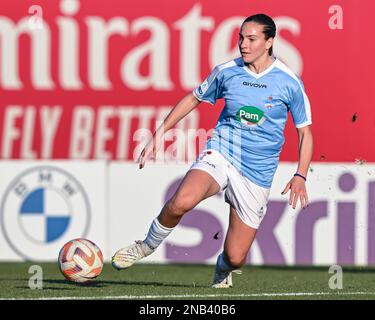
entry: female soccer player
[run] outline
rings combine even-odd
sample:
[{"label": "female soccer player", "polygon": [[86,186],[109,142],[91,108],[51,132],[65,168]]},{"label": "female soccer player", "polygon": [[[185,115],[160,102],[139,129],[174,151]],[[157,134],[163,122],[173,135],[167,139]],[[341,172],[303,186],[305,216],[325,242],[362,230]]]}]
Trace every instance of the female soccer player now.
[{"label": "female soccer player", "polygon": [[112,259],[113,266],[118,269],[128,268],[136,262],[152,253],[170,233],[179,222],[183,215],[192,209],[203,200],[225,189],[225,200],[230,206],[230,220],[225,240],[223,252],[218,256],[213,283],[214,288],[227,288],[232,286],[232,271],[242,266],[255,237],[258,228],[266,212],[270,189],[284,140],[284,127],[290,110],[298,134],[299,142],[299,160],[296,172],[281,193],[286,194],[290,189],[289,204],[295,208],[299,198],[302,208],[307,207],[308,199],[305,183],[313,150],[313,140],[310,128],[312,121],[309,101],[305,93],[302,81],[285,65],[273,56],[273,43],[276,32],[276,25],[268,15],[258,14],[245,19],[240,30],[238,43],[241,57],[216,67],[203,83],[178,103],[155,132],[153,138],[142,151],[139,160],[139,167],[143,168],[147,159],[154,157],[162,141],[163,134],[174,126],[203,101],[213,104],[221,97],[226,101],[211,139],[207,141],[204,149],[185,176],[178,189],[171,199],[166,202],[159,215],[152,223],[145,239],[116,252]]}]

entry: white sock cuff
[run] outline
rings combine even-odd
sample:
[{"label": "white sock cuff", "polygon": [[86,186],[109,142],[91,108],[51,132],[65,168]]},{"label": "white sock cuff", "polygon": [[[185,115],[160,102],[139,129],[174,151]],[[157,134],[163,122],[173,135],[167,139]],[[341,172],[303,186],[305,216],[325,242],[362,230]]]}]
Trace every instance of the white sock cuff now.
[{"label": "white sock cuff", "polygon": [[170,233],[174,228],[175,227],[169,228],[164,226],[159,222],[158,218],[155,218],[153,221],[157,227],[157,228],[166,232],[166,233]]},{"label": "white sock cuff", "polygon": [[144,241],[148,246],[154,249],[156,249],[168,235],[172,232],[174,228],[169,228],[164,226],[159,222],[158,218],[155,218],[152,223],[150,227],[146,238]]}]

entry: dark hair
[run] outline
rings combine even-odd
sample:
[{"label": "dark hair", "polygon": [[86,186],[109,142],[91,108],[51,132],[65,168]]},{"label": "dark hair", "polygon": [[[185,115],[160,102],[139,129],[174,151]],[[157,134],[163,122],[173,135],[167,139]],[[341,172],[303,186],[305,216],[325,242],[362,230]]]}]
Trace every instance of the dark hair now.
[{"label": "dark hair", "polygon": [[[263,31],[266,41],[270,38],[274,38],[276,35],[276,25],[273,20],[272,18],[267,15],[263,14],[257,14],[247,17],[243,22],[241,28],[245,23],[249,22],[253,22],[264,26]],[[269,54],[271,57],[273,53],[273,49],[272,45],[269,50]]]}]

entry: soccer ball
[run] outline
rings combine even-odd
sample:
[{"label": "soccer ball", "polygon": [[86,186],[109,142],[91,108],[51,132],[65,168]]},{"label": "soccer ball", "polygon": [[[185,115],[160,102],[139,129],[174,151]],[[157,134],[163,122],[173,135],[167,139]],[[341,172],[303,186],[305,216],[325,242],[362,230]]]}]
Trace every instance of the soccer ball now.
[{"label": "soccer ball", "polygon": [[85,239],[74,239],[65,244],[60,251],[58,261],[60,270],[65,277],[69,280],[78,283],[83,283],[93,279],[99,276],[103,267],[103,256],[101,251],[98,246],[89,240]]}]

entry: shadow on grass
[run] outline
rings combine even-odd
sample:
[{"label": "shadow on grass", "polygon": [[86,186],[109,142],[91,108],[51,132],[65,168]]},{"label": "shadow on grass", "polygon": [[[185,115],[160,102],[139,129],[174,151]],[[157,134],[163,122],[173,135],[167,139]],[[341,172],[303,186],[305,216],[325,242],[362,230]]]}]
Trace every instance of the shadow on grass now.
[{"label": "shadow on grass", "polygon": [[172,287],[178,287],[183,288],[200,287],[204,288],[207,286],[201,285],[185,284],[173,283],[159,282],[137,281],[118,281],[98,280],[94,280],[91,282],[80,284],[70,282],[66,280],[44,280],[45,283],[52,284],[65,284],[72,285],[79,288],[86,287],[91,288],[89,287],[100,288],[110,286],[118,285],[122,286],[126,285],[133,286],[149,286]]},{"label": "shadow on grass", "polygon": [[[131,286],[151,286],[166,287],[189,288],[206,288],[207,286],[203,285],[183,284],[175,283],[159,282],[137,281],[115,281],[99,280],[95,280],[81,284],[68,281],[64,279],[44,279],[42,284],[56,285],[56,287],[47,287],[43,286],[43,289],[54,290],[70,290],[86,288],[102,288],[110,286],[122,286],[126,285]],[[29,281],[29,279],[0,279],[0,281],[3,280]],[[23,289],[29,289],[29,286],[19,286],[14,288]],[[70,286],[70,288],[64,287],[62,286]]]},{"label": "shadow on grass", "polygon": [[[55,290],[62,291],[66,290],[69,291],[74,290],[73,288],[69,288],[53,287],[47,287],[43,286],[43,290],[53,290],[51,291]],[[13,288],[19,289],[22,289],[31,290],[28,286],[17,286]],[[34,290],[37,292],[38,292],[38,290]]]},{"label": "shadow on grass", "polygon": [[[248,265],[244,268],[249,268],[250,270],[254,268],[256,270],[268,270],[289,271],[321,271],[328,272],[329,267],[331,266],[307,266],[309,265],[303,266],[304,265],[296,266],[284,266],[280,265],[268,266],[250,266]],[[368,267],[348,266],[342,265],[343,272],[356,273],[375,273],[375,267]]]},{"label": "shadow on grass", "polygon": [[[247,271],[268,270],[293,271],[322,271],[327,272],[331,265],[321,265],[317,266],[309,265],[255,265],[247,264],[240,268]],[[211,271],[214,270],[214,265],[208,265],[193,263],[171,263],[167,264],[151,263],[145,264],[139,264],[133,267],[141,269],[143,268],[148,269],[153,267],[169,269],[175,267],[183,269],[189,269],[189,273],[191,270],[191,268],[211,268]],[[344,271],[356,273],[375,273],[375,266],[359,266],[345,265],[341,265]]]}]

